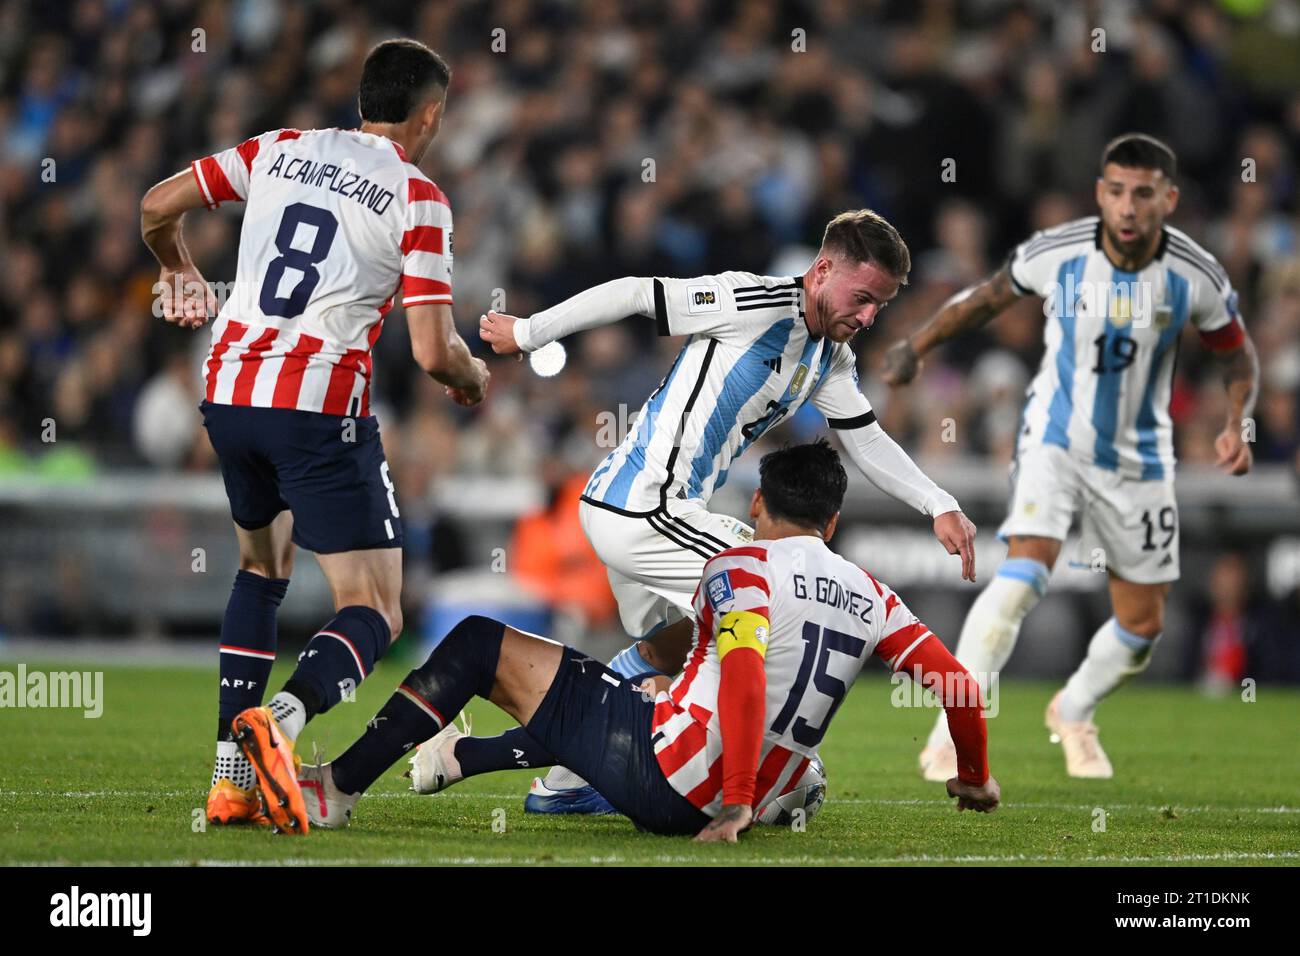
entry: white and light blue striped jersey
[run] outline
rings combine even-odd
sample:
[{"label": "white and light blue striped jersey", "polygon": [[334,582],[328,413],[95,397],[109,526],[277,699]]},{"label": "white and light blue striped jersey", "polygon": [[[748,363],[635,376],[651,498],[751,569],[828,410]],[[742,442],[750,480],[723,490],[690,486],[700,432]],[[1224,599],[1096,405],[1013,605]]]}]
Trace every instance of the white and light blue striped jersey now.
[{"label": "white and light blue striped jersey", "polygon": [[1053,443],[1092,464],[1139,480],[1172,480],[1175,462],[1169,407],[1179,336],[1189,319],[1211,349],[1236,348],[1244,337],[1236,296],[1223,266],[1184,233],[1166,225],[1156,254],[1149,264],[1135,273],[1114,267],[1101,247],[1101,221],[1094,215],[1037,233],[1015,249],[1007,265],[1016,292],[1044,296],[1046,349],[1039,370],[1028,388],[1018,447]]},{"label": "white and light blue striped jersey", "polygon": [[583,495],[590,503],[627,513],[646,514],[663,507],[670,497],[705,501],[725,483],[732,461],[769,428],[811,400],[835,428],[857,428],[870,424],[876,417],[858,387],[856,358],[849,345],[810,335],[805,318],[805,295],[801,277],[767,277],[745,272],[726,273],[689,279],[660,278],[654,279],[655,317],[661,335],[690,335],[665,378],[643,406],[627,436],[594,472]]}]

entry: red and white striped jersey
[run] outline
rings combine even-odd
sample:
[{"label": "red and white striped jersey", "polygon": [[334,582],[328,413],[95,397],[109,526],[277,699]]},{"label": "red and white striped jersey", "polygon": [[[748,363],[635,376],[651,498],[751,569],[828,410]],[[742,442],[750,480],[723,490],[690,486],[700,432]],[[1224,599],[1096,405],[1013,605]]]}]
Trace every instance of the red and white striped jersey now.
[{"label": "red and white striped jersey", "polygon": [[748,611],[768,620],[765,655],[766,701],[753,807],[755,812],[796,785],[821,742],[833,716],[872,652],[897,672],[930,634],[889,587],[828,549],[817,536],[793,536],[722,551],[707,563],[694,600],[696,615],[694,643],[684,671],[657,699],[651,730],[659,766],[672,787],[708,816],[715,816],[722,807],[723,760],[718,701],[722,666],[717,647],[718,626],[724,615]]},{"label": "red and white striped jersey", "polygon": [[283,130],[267,132],[191,165],[209,209],[227,201],[248,201],[241,231],[236,282],[213,326],[211,348],[205,363],[206,399],[212,403],[307,410],[334,415],[369,415],[371,351],[400,286],[405,305],[451,303],[452,219],[447,196],[406,158],[403,148],[385,137],[356,130]]}]

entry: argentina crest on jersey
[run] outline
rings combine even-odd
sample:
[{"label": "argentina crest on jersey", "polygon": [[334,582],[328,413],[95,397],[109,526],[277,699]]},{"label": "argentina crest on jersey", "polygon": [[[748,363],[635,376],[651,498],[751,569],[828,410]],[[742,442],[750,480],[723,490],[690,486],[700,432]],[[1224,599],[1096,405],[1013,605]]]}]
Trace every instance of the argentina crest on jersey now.
[{"label": "argentina crest on jersey", "polygon": [[788,390],[788,396],[793,397],[799,394],[810,370],[808,364],[801,362],[795,372]]},{"label": "argentina crest on jersey", "polygon": [[1111,325],[1118,329],[1128,326],[1134,319],[1135,298],[1128,284],[1121,282],[1113,284],[1112,294],[1109,305],[1109,318]]},{"label": "argentina crest on jersey", "polygon": [[1153,319],[1154,326],[1161,331],[1168,329],[1173,318],[1173,304],[1170,300],[1168,284],[1162,284],[1160,301],[1154,306]]}]

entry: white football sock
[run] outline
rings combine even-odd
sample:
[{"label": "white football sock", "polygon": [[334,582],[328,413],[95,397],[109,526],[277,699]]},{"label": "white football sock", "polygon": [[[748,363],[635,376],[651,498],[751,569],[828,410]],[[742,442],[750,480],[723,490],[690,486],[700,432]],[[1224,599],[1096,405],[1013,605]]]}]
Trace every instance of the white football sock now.
[{"label": "white football sock", "polygon": [[[1027,558],[1009,558],[1002,563],[993,579],[978,596],[965,619],[954,656],[977,680],[986,703],[991,683],[990,676],[999,673],[1012,653],[1024,618],[1045,593],[1050,572],[1043,563]],[[940,712],[926,745],[933,748],[951,744],[945,713]]]},{"label": "white football sock", "polygon": [[544,785],[552,790],[564,790],[581,788],[588,785],[586,780],[570,770],[557,765],[550,768],[544,780]]},{"label": "white football sock", "polygon": [[236,786],[244,790],[250,789],[256,785],[256,771],[233,740],[217,741],[212,784],[214,786],[222,778],[229,779]]},{"label": "white football sock", "polygon": [[1099,628],[1090,641],[1085,659],[1068,681],[1060,701],[1060,718],[1068,722],[1091,721],[1100,701],[1132,676],[1144,670],[1150,661],[1153,648],[1160,635],[1149,639],[1125,630],[1112,617]]},{"label": "white football sock", "polygon": [[295,741],[305,725],[306,721],[305,706],[299,698],[292,694],[285,691],[280,691],[272,699],[269,705],[273,716],[283,734],[291,741]]}]

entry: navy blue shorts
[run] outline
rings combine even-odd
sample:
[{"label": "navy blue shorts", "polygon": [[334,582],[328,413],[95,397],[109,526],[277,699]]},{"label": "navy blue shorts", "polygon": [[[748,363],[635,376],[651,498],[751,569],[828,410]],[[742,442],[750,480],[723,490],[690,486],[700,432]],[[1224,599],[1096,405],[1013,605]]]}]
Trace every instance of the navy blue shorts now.
[{"label": "navy blue shorts", "polygon": [[554,682],[527,726],[528,732],[557,758],[558,763],[585,778],[610,804],[630,818],[639,829],[663,835],[696,835],[712,819],[691,804],[667,783],[652,749],[651,727],[654,704],[637,689],[637,685],[571,647],[566,647]]},{"label": "navy blue shorts", "polygon": [[317,554],[402,546],[402,528],[376,419],[372,416],[347,419],[308,411],[217,404],[204,401],[200,406],[213,448],[217,453],[234,522],[248,531],[265,527],[284,509],[292,511],[294,543]]}]

